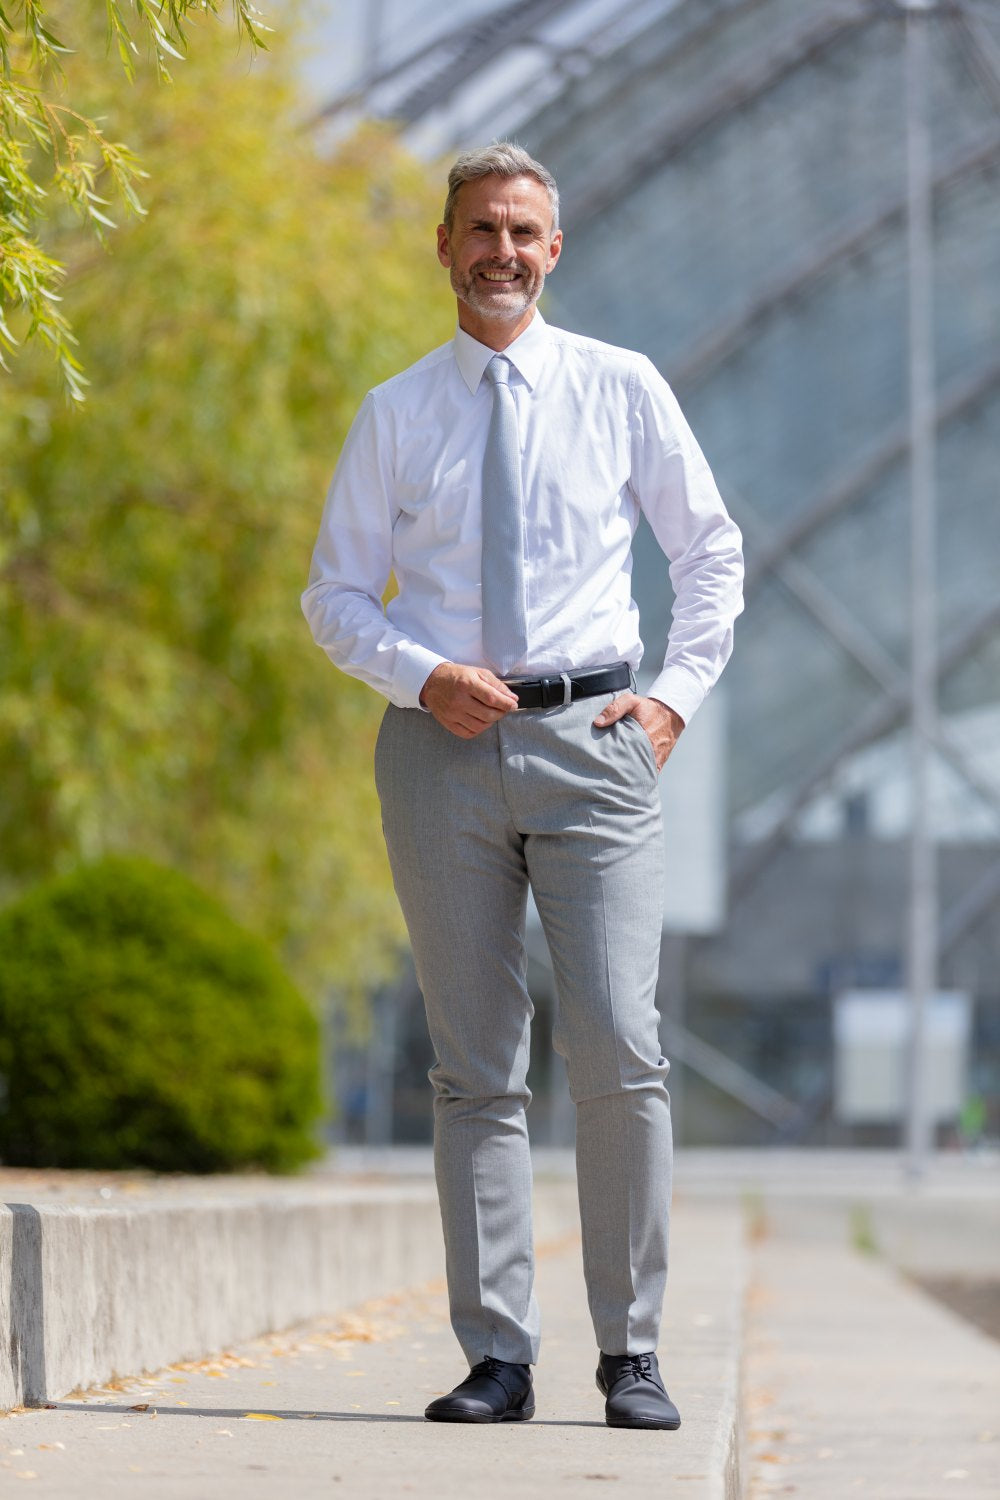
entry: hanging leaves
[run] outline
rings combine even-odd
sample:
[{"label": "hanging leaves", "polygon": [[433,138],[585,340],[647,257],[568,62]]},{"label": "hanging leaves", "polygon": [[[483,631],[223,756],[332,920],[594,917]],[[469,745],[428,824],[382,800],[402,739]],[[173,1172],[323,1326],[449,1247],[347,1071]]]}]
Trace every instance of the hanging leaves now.
[{"label": "hanging leaves", "polygon": [[[94,46],[94,33],[87,7],[72,9],[66,0],[2,0],[0,7],[0,367],[9,371],[8,357],[24,343],[37,338],[49,346],[56,359],[66,394],[81,403],[87,382],[75,350],[78,342],[62,306],[61,288],[65,267],[60,258],[44,251],[40,239],[42,222],[63,207],[75,213],[103,245],[118,222],[111,216],[116,202],[131,216],[145,213],[137,188],[145,173],[129,146],[106,135],[104,122],[74,108],[66,99],[66,77],[62,60]],[[171,81],[168,59],[185,59],[191,16],[217,16],[226,6],[217,0],[105,0],[109,53],[116,53],[127,79],[135,81],[144,46],[161,81]],[[263,18],[251,0],[230,0],[236,31],[255,49],[265,49]]]}]

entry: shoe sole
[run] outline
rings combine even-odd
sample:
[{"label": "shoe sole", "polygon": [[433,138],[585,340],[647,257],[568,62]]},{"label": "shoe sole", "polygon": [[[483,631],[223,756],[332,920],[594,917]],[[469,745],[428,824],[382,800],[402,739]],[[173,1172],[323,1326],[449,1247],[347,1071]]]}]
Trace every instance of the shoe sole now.
[{"label": "shoe sole", "polygon": [[606,1416],[606,1425],[615,1428],[624,1428],[675,1431],[682,1425],[680,1421],[674,1422],[650,1420],[644,1421],[639,1419],[633,1420],[617,1420]]},{"label": "shoe sole", "polygon": [[496,1415],[471,1413],[457,1409],[451,1411],[425,1412],[426,1419],[431,1421],[469,1423],[496,1423],[512,1421],[528,1421],[535,1415],[535,1406],[515,1411],[509,1411]]}]

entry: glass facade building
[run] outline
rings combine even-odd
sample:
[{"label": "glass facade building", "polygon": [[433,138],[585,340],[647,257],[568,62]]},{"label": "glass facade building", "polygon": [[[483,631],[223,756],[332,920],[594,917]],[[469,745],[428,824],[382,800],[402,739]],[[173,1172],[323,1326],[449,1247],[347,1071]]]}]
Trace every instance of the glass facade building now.
[{"label": "glass facade building", "polygon": [[[936,645],[940,731],[932,750],[930,815],[940,863],[940,982],[973,995],[977,1023],[968,1087],[987,1098],[997,1132],[1000,1070],[1000,5],[967,0],[911,7],[887,0],[641,0],[520,0],[519,4],[363,7],[363,80],[329,101],[329,129],[367,112],[397,120],[414,149],[431,156],[508,134],[550,167],[560,184],[567,245],[546,291],[548,320],[648,354],[674,387],[747,543],[747,605],[723,687],[727,705],[728,919],[718,934],[683,940],[673,969],[687,1027],[793,1098],[812,1101],[799,1138],[838,1139],[830,1114],[830,1002],[841,989],[901,984],[906,966],[909,662],[914,604],[911,587],[911,151],[915,109],[928,128],[937,594],[928,599]],[[635,545],[635,584],[649,657],[663,650],[671,603],[664,561],[644,528]],[[708,1091],[700,1111],[692,1073],[690,1135],[735,1138],[771,1139],[771,1128]],[[926,27],[928,72],[907,124],[906,30]]]}]

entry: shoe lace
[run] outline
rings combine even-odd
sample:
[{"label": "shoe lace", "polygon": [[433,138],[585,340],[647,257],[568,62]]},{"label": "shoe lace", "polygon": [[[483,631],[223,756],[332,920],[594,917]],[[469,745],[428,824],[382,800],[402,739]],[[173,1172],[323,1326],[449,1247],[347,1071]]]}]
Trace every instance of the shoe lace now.
[{"label": "shoe lace", "polygon": [[[473,1366],[463,1385],[479,1376],[486,1375],[499,1379],[505,1369],[509,1367],[509,1363],[498,1359],[492,1356],[485,1356],[482,1360]],[[506,1385],[503,1380],[499,1380],[506,1390]]]},{"label": "shoe lace", "polygon": [[644,1378],[654,1384],[658,1383],[652,1369],[652,1364],[649,1354],[631,1356],[623,1356],[615,1366],[612,1376],[613,1383],[631,1373],[636,1382]]}]

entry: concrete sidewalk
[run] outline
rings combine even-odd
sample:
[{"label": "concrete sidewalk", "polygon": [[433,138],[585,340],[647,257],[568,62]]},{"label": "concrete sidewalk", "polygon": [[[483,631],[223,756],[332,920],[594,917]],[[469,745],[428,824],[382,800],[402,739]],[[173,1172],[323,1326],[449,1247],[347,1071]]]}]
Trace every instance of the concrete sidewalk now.
[{"label": "concrete sidewalk", "polygon": [[601,1483],[644,1484],[702,1500],[739,1500],[738,1382],[745,1259],[741,1211],[735,1203],[679,1203],[660,1363],[684,1424],[677,1433],[613,1431],[603,1421],[603,1400],[593,1383],[596,1357],[575,1233],[539,1255],[538,1292],[543,1318],[543,1350],[536,1373],[537,1416],[527,1424],[472,1427],[425,1422],[422,1408],[465,1374],[465,1363],[449,1326],[443,1283],[369,1303],[347,1318],[317,1320],[290,1333],[242,1344],[220,1359],[191,1363],[56,1402],[50,1409],[14,1411],[0,1427],[0,1490],[13,1494],[19,1481],[37,1495],[67,1500],[99,1493],[111,1500],[128,1497],[276,1497],[379,1496],[413,1493],[465,1500],[467,1496],[580,1496]]},{"label": "concrete sidewalk", "polygon": [[[842,1500],[850,1494],[887,1500],[943,1500],[952,1494],[970,1500],[996,1500],[1000,1493],[1000,1344],[926,1295],[881,1254],[875,1225],[881,1219],[896,1244],[905,1247],[915,1219],[914,1204],[904,1204],[901,1216],[884,1204],[863,1205],[765,1194],[754,1208],[745,1365],[749,1500],[792,1493],[813,1500]],[[949,1246],[944,1234],[954,1203],[941,1206],[936,1217],[937,1234],[919,1247],[922,1264],[982,1265],[991,1243],[994,1275],[1000,1273],[998,1242],[993,1236],[994,1203],[984,1201],[978,1222],[968,1207]],[[923,1204],[924,1224],[936,1222]]]},{"label": "concrete sidewalk", "polygon": [[[270,1497],[412,1493],[545,1496],[586,1494],[593,1483],[647,1482],[699,1500],[790,1494],[820,1500],[857,1493],[886,1500],[995,1500],[1000,1493],[1000,1344],[926,1294],[906,1275],[968,1277],[987,1294],[1000,1284],[1000,1160],[939,1155],[921,1182],[907,1181],[898,1153],[745,1150],[678,1152],[661,1366],[684,1423],[678,1434],[613,1432],[605,1427],[581,1270],[573,1160],[567,1153],[536,1152],[536,1234],[544,1327],[535,1422],[473,1429],[423,1422],[423,1406],[465,1372],[447,1321],[443,1284],[403,1291],[442,1272],[440,1224],[427,1151],[345,1154],[304,1179],[157,1180],[109,1175],[0,1174],[0,1195],[20,1206],[0,1210],[0,1307],[38,1310],[33,1347],[16,1315],[4,1330],[0,1361],[13,1351],[12,1377],[31,1375],[32,1357],[51,1408],[14,1410],[0,1425],[0,1493],[22,1485],[63,1500],[92,1493],[182,1500],[209,1494]],[[81,1382],[168,1365],[154,1374],[65,1397],[67,1370],[82,1370]],[[377,1294],[380,1300],[248,1344],[249,1337]]]}]

